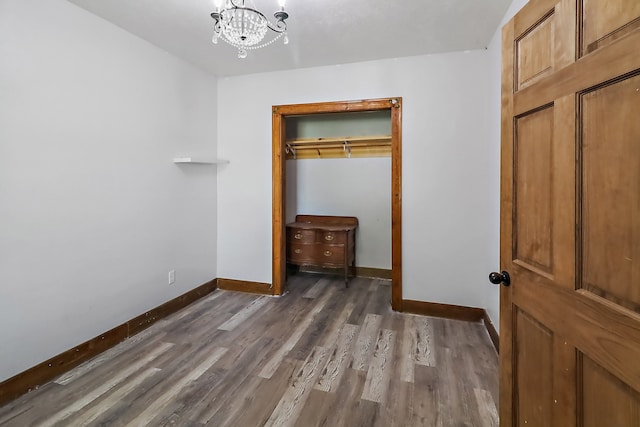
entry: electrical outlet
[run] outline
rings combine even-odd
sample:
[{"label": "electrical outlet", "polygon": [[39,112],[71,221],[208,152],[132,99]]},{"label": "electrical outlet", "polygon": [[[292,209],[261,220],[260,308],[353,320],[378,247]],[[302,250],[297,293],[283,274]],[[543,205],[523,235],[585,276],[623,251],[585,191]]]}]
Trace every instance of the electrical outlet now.
[{"label": "electrical outlet", "polygon": [[168,274],[168,284],[170,285],[174,283],[175,281],[175,270],[170,270]]}]

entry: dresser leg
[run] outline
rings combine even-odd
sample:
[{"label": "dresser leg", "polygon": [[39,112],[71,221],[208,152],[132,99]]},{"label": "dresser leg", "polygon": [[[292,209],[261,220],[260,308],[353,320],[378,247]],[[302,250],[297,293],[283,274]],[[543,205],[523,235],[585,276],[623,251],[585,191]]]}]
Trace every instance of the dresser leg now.
[{"label": "dresser leg", "polygon": [[345,267],[344,271],[345,275],[345,287],[348,288],[348,265],[349,264],[345,263]]}]

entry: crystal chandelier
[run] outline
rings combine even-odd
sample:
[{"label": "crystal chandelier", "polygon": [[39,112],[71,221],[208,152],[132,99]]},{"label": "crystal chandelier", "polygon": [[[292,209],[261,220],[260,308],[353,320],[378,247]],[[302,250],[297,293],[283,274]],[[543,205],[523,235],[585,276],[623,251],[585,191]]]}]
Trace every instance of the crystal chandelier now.
[{"label": "crystal chandelier", "polygon": [[[285,20],[290,16],[284,10],[285,0],[279,0],[280,10],[274,13],[276,21],[273,25],[263,13],[259,12],[251,0],[252,7],[247,6],[244,0],[214,0],[216,11],[210,14],[215,21],[212,43],[216,44],[220,38],[238,50],[238,58],[247,58],[247,50],[259,49],[271,44],[281,37],[283,37],[284,44],[288,44],[288,39],[286,31],[287,27]],[[263,41],[269,29],[277,34],[271,39]]]}]

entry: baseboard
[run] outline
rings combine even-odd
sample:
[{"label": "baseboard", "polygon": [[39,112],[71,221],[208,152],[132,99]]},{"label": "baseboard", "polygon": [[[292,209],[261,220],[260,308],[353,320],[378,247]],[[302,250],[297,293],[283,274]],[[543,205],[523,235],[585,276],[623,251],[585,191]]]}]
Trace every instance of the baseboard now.
[{"label": "baseboard", "polygon": [[53,357],[0,383],[0,406],[50,381],[86,361],[111,348],[130,337],[147,328],[161,319],[173,313],[212,292],[216,289],[216,278],[151,310],[124,323],[77,346]]},{"label": "baseboard", "polygon": [[497,352],[499,353],[499,349],[500,345],[499,340],[499,335],[496,329],[487,312],[485,310],[483,318],[483,322],[486,328],[492,342]]},{"label": "baseboard", "polygon": [[470,307],[437,303],[409,300],[403,300],[402,305],[402,311],[408,313],[459,320],[474,322],[482,321],[488,333],[492,343],[499,354],[499,335],[493,323],[485,310],[481,308]]},{"label": "baseboard", "polygon": [[402,300],[402,312],[429,316],[446,318],[465,321],[478,322],[482,320],[484,316],[485,310],[481,308],[470,307],[446,304],[409,300]]},{"label": "baseboard", "polygon": [[130,320],[126,323],[128,326],[128,335],[132,336],[140,332],[160,320],[187,306],[217,289],[217,278],[206,283],[161,305],[145,313]]},{"label": "baseboard", "polygon": [[235,291],[265,295],[273,295],[273,291],[269,283],[255,282],[231,279],[221,278],[217,278],[217,285],[219,289]]},{"label": "baseboard", "polygon": [[369,267],[359,267],[355,266],[357,278],[358,277],[371,278],[375,278],[388,280],[392,280],[392,269],[385,269]]},{"label": "baseboard", "polygon": [[[383,279],[390,280],[392,277],[392,270],[369,267],[361,267],[355,266],[355,276],[359,277]],[[298,269],[302,272],[332,274],[343,276],[343,269],[335,269],[312,266],[302,266]],[[353,268],[350,268],[350,274],[354,273]]]},{"label": "baseboard", "polygon": [[59,354],[0,383],[0,406],[48,382],[88,360],[125,340],[128,336],[128,327],[126,323],[118,326],[71,349]]}]

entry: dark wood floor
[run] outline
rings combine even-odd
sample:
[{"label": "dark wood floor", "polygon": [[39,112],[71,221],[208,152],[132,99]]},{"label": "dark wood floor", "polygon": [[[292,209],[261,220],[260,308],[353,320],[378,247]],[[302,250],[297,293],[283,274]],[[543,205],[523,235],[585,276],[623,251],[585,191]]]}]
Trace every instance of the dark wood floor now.
[{"label": "dark wood floor", "polygon": [[204,426],[385,426],[498,426],[496,405],[498,394],[497,355],[482,324],[395,313],[390,310],[390,282],[372,279],[353,278],[347,290],[339,277],[303,274],[290,277],[289,293],[280,299],[219,290],[48,384],[0,408],[0,426]]}]

